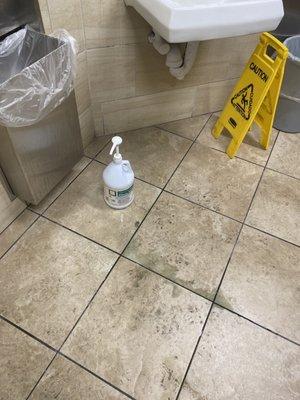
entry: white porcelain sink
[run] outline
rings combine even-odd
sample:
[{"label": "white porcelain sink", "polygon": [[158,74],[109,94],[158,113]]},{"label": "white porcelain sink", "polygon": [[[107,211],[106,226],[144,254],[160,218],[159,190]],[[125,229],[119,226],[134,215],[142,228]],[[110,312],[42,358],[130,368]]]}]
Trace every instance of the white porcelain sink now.
[{"label": "white porcelain sink", "polygon": [[171,43],[175,43],[195,41],[243,35],[258,32],[275,30],[284,15],[282,0],[125,0],[126,4],[134,7],[155,30],[166,40]]}]

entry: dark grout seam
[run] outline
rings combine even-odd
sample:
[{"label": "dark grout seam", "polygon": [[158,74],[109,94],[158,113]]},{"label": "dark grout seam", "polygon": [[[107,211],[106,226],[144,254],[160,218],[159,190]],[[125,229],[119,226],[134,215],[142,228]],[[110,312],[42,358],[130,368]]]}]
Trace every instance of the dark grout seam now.
[{"label": "dark grout seam", "polygon": [[1,236],[16,220],[28,209],[28,206],[26,207],[11,221],[0,233]]},{"label": "dark grout seam", "polygon": [[262,325],[239,313],[224,306],[215,301],[214,304],[215,305],[221,308],[226,310],[231,313],[251,323],[262,329],[267,331],[295,345],[300,347],[300,343],[297,342],[284,336],[277,332],[273,331],[273,330]]},{"label": "dark grout seam", "polygon": [[[58,351],[58,354],[61,349],[70,336],[81,319],[90,305],[93,300],[114,269],[121,257],[120,254],[117,259],[103,281],[101,283],[96,291],[88,303],[75,323],[69,333],[64,340]],[[139,229],[146,218],[160,197],[164,190],[161,191],[152,205],[142,220],[137,230],[133,234],[125,247],[122,252],[123,254]],[[187,154],[194,143],[192,140],[191,144],[184,155],[181,160],[166,183],[164,187],[166,186]],[[54,358],[44,371],[39,379],[35,384],[26,400],[30,397],[36,387],[47,371],[55,357]],[[91,373],[92,372],[85,368],[86,371]],[[44,218],[48,219],[46,216],[41,216]],[[94,376],[99,378],[95,373]],[[84,368],[80,364],[76,364],[78,365]],[[206,124],[203,125],[203,130]],[[61,225],[58,222],[57,225]],[[75,231],[68,229],[73,232]],[[98,244],[100,243],[93,241]],[[115,388],[120,391],[117,387]],[[49,219],[49,220],[53,222],[53,221]]]},{"label": "dark grout seam", "polygon": [[[263,168],[262,173],[251,201],[247,212],[243,222],[239,221],[217,212],[199,204],[167,191],[165,188],[183,161],[193,145],[197,140],[201,133],[212,117],[212,113],[194,140],[189,139],[179,135],[177,135],[192,142],[179,163],[167,181],[163,188],[157,186],[138,178],[136,178],[161,190],[158,196],[142,220],[136,231],[134,232],[121,254],[59,223],[50,219],[43,215],[46,211],[79,176],[93,161],[106,165],[95,159],[106,146],[108,142],[103,146],[93,158],[85,155],[90,161],[74,178],[66,187],[49,205],[41,214],[29,208],[29,210],[38,215],[38,217],[9,248],[2,256],[0,260],[14,245],[37,221],[41,217],[46,219],[80,236],[97,244],[118,255],[117,259],[82,312],[74,325],[58,350],[55,350],[54,348],[7,319],[1,315],[0,318],[31,337],[55,352],[55,355],[46,368],[39,379],[35,384],[27,398],[29,398],[43,377],[57,355],[61,355],[67,359],[129,398],[135,400],[134,398],[93,372],[64,354],[60,350],[70,336],[92,302],[114,269],[121,257],[131,261],[153,273],[212,303],[210,308],[195,347],[187,369],[177,395],[175,399],[178,399],[182,388],[201,339],[204,333],[206,325],[212,311],[214,305],[222,308],[252,323],[257,326],[270,332],[298,346],[299,344],[251,320],[244,316],[217,303],[216,299],[224,278],[233,253],[237,244],[244,225],[259,230],[246,224],[245,222],[264,173],[267,168],[267,164],[274,148],[277,138],[276,139],[265,166],[253,163]],[[124,253],[145,220],[159,199],[163,192],[169,193],[175,196],[190,202],[194,204],[231,219],[241,224],[241,227],[216,292],[213,301],[190,289],[185,287],[153,270],[125,256]],[[261,231],[281,240],[285,240],[277,237],[266,232]],[[28,207],[15,218],[16,220]],[[172,134],[176,134],[166,130],[168,132]],[[157,128],[164,130],[162,127]],[[221,150],[215,149],[216,150],[222,152]],[[250,162],[250,161],[242,159],[245,161]],[[294,244],[286,241],[287,243]]]},{"label": "dark grout seam", "polygon": [[108,381],[102,377],[86,367],[73,359],[62,352],[60,351],[59,350],[58,354],[79,367],[84,370],[88,373],[92,375],[102,381],[106,384],[119,392],[124,395],[128,398],[132,400],[136,400],[136,399],[124,391]]},{"label": "dark grout seam", "polygon": [[17,329],[23,333],[27,335],[31,338],[43,345],[49,349],[55,352],[57,352],[57,349],[50,345],[46,342],[34,335],[20,326],[11,321],[7,318],[1,314],[0,315],[0,319],[4,321],[10,325]]},{"label": "dark grout seam", "polygon": [[178,122],[183,121],[187,119],[196,118],[204,116],[209,115],[208,119],[200,130],[196,135],[194,139],[192,139],[182,135],[182,134],[174,132],[173,131],[160,126],[161,125],[154,125],[154,127],[164,131],[175,135],[188,140],[191,141],[195,142],[198,137],[202,131],[204,127],[212,117],[212,115],[216,112],[211,112],[213,113],[207,113],[194,116],[185,118],[178,120],[172,121],[165,123],[162,124],[162,125],[174,122]]},{"label": "dark grout seam", "polygon": [[[194,144],[197,138],[195,138],[191,143],[186,151],[178,164],[170,176],[167,180],[161,191],[154,202],[145,215],[140,224],[138,228],[134,233],[123,250],[121,254],[123,255],[133,239],[145,220],[147,218],[151,211],[154,207],[165,190],[166,187],[174,175],[175,174],[185,158]],[[205,127],[208,122],[210,117],[202,127],[199,133],[200,134]]]},{"label": "dark grout seam", "polygon": [[214,305],[214,303],[212,303],[209,310],[205,320],[200,334],[198,338],[191,357],[181,383],[179,387],[179,389],[175,398],[175,400],[178,400],[182,389],[186,380],[186,379],[196,353],[202,337],[203,335],[210,316]]},{"label": "dark grout seam", "polygon": [[[202,337],[204,333],[207,322],[211,314],[213,308],[216,303],[216,299],[217,297],[225,276],[233,254],[236,247],[242,231],[244,224],[246,220],[256,194],[264,173],[266,166],[263,169],[255,190],[252,197],[238,234],[234,245],[232,249],[231,253],[223,273],[213,300],[212,304],[207,316],[201,333],[199,337],[191,358],[180,386],[175,400],[178,400],[183,387],[190,368]],[[271,155],[277,140],[277,136],[274,143],[273,147],[269,155],[266,165]]]},{"label": "dark grout seam", "polygon": [[293,179],[297,181],[300,181],[300,178],[298,178],[294,176],[290,175],[286,173],[284,173],[273,168],[266,166],[266,169],[279,174]]},{"label": "dark grout seam", "polygon": [[[119,256],[117,261],[121,258],[125,259],[134,263],[145,269],[151,273],[156,275],[172,283],[193,294],[198,296],[211,303],[213,302],[213,299],[207,297],[175,281],[168,277],[163,275],[157,271],[153,270],[137,261],[106,246],[96,241],[85,236],[80,233],[69,228],[51,219],[44,216],[39,216],[43,219],[45,219],[54,224],[71,232],[72,233],[92,242]],[[265,327],[246,317],[233,310],[229,309],[215,301],[214,303],[220,307],[225,309],[236,315],[249,321],[256,325],[273,333],[297,345],[298,343],[270,329]],[[20,327],[12,322],[10,323],[17,328]],[[39,339],[32,335],[32,337],[36,338],[38,341],[43,342]],[[253,229],[257,228],[244,224]],[[299,246],[292,244],[294,243],[286,242],[297,247]],[[231,258],[231,254],[229,257],[229,263]],[[26,333],[26,331],[21,328],[20,329]],[[261,231],[262,232],[268,234],[267,232]],[[273,237],[282,240],[275,236]],[[6,321],[10,322],[9,320]]]},{"label": "dark grout seam", "polygon": [[273,234],[267,231],[261,229],[257,227],[251,225],[247,223],[244,223],[244,226],[254,229],[260,232],[270,236],[274,238],[284,242],[290,245],[292,245],[298,248],[300,248],[300,245],[297,244],[289,241],[280,237],[276,236]]},{"label": "dark grout seam", "polygon": [[[57,355],[57,354],[61,354],[60,352],[62,348],[72,333],[91,304],[95,297],[114,269],[117,263],[121,256],[118,256],[116,260],[107,274],[104,279],[100,284],[90,299],[77,319],[75,323],[63,341],[59,348],[56,352],[55,356]],[[43,372],[38,380],[34,385],[29,394],[26,400],[28,400],[43,377],[46,373],[55,358],[54,357],[46,368]],[[86,370],[89,372],[87,369]]]},{"label": "dark grout seam", "polygon": [[48,209],[68,188],[83,172],[87,169],[92,162],[93,160],[88,157],[84,156],[90,160],[84,168],[78,173],[58,195],[44,210],[40,213],[37,211],[33,209],[29,208],[29,209],[39,215],[43,215]]},{"label": "dark grout seam", "polygon": [[38,219],[42,216],[37,213],[34,213],[38,216],[37,217],[24,231],[7,249],[0,257],[0,262],[10,250],[11,248],[15,246],[15,245],[27,232],[38,220]]},{"label": "dark grout seam", "polygon": [[[163,188],[156,185],[143,179],[139,177],[136,176],[133,178],[144,183],[146,183],[146,184],[156,188],[160,190],[163,190]],[[107,166],[109,164],[107,164],[102,161],[95,159],[93,161],[98,163],[99,164],[103,166]]]}]

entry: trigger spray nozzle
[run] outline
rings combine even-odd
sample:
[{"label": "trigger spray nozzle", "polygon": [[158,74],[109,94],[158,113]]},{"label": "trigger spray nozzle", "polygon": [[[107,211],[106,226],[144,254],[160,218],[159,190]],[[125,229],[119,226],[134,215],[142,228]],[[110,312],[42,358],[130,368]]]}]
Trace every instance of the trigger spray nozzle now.
[{"label": "trigger spray nozzle", "polygon": [[[113,144],[110,151],[110,155],[114,154],[113,158],[114,162],[119,163],[123,162],[122,161],[122,156],[119,151],[119,147],[122,143],[122,138],[118,136],[114,136],[112,139],[112,142]],[[115,150],[115,154],[114,152]]]}]

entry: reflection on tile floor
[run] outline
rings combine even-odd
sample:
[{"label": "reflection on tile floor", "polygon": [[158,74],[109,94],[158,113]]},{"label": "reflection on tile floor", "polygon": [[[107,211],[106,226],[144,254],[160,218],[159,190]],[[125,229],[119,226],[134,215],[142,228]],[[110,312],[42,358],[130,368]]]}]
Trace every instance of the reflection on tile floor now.
[{"label": "reflection on tile floor", "polygon": [[258,131],[253,131],[241,147],[237,158],[230,161],[224,153],[229,137],[214,140],[209,134],[217,115],[204,115],[122,134],[124,138],[123,155],[131,160],[136,172],[135,201],[128,209],[120,211],[108,209],[103,200],[101,175],[107,162],[110,136],[98,138],[85,149],[85,156],[70,173],[39,206],[25,211],[0,235],[0,399],[11,400],[126,400],[255,400],[259,399],[294,400],[300,398],[299,367],[300,318],[299,311],[300,219],[299,153],[300,136],[274,132],[270,149],[266,152],[259,147]]}]

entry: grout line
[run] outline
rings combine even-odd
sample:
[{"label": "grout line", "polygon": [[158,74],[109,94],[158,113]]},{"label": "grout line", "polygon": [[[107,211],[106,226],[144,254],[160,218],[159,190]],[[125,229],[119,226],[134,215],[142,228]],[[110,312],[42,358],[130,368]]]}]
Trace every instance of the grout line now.
[{"label": "grout line", "polygon": [[[264,164],[260,164],[256,162],[250,160],[236,155],[235,157],[236,159],[244,161],[259,167],[264,168],[266,163]],[[227,155],[226,151],[224,151],[222,150],[209,145],[208,147],[213,150],[217,151],[223,154]],[[201,144],[201,142],[198,142],[200,145],[205,146],[207,145]]]},{"label": "grout line", "polygon": [[[239,240],[243,227],[248,215],[259,186],[263,177],[264,172],[267,166],[265,166],[263,169],[255,190],[252,197],[248,208],[246,214],[244,218],[231,253],[226,266],[224,270],[220,281],[214,297],[212,305],[210,309],[202,331],[200,335],[192,356],[183,379],[177,394],[176,400],[178,400],[185,381],[192,363],[198,347],[202,336],[205,330],[206,323],[211,313],[213,307],[216,302],[217,297],[225,276],[233,254]],[[267,160],[266,164],[267,164],[277,140],[278,134]]]},{"label": "grout line", "polygon": [[83,173],[92,162],[93,161],[90,157],[82,156],[87,158],[90,160],[84,168],[80,171],[56,197],[51,202],[44,210],[45,211],[39,212],[31,208],[28,209],[39,215],[44,215],[44,214],[60,196],[64,193],[73,182]]},{"label": "grout line", "polygon": [[242,224],[242,221],[236,219],[220,212],[210,208],[209,207],[196,202],[190,199],[188,199],[182,196],[172,192],[167,189],[164,189],[164,192],[172,195],[180,199],[185,200],[190,203],[206,210],[208,210],[219,215],[223,217],[231,220],[240,224]]},{"label": "grout line", "polygon": [[[38,220],[40,217],[41,216],[37,213],[34,213],[38,215],[38,216],[25,230],[9,247],[7,249],[0,257],[0,262],[4,257],[10,250],[25,234]],[[32,211],[31,209],[30,211]]]},{"label": "grout line", "polygon": [[196,143],[201,134],[204,130],[205,128],[209,123],[213,117],[213,114],[215,113],[210,113],[210,115],[204,125],[195,138],[194,141]]},{"label": "grout line", "polygon": [[221,308],[226,310],[231,313],[251,323],[262,329],[267,331],[288,341],[300,347],[300,343],[297,342],[277,332],[273,331],[273,330],[262,325],[243,315],[220,304],[215,301],[214,304],[215,305]]},{"label": "grout line", "polygon": [[136,264],[152,273],[172,283],[177,285],[186,290],[202,298],[207,301],[212,302],[213,300],[201,294],[196,292],[189,288],[177,282],[166,276],[165,276],[154,270],[129,257],[124,254],[125,248],[124,249],[121,253],[114,250],[101,243],[94,240],[84,235],[65,226],[60,223],[45,216],[41,216],[42,219],[45,219],[54,224],[73,233],[82,238],[100,246],[101,247],[111,252],[112,252],[121,258],[121,257]]},{"label": "grout line", "polygon": [[[58,351],[59,352],[70,336],[90,305],[93,300],[114,269],[117,263],[120,260],[121,256],[120,254],[117,259],[108,273],[105,278],[101,283],[96,291],[88,303],[79,317],[75,323],[67,336],[60,347]],[[124,253],[129,244],[150,212],[156,203],[163,192],[162,190],[144,217],[140,224],[138,228],[133,234],[124,249],[122,253]],[[166,186],[169,181],[172,177],[183,160],[192,146],[194,142],[192,142],[184,155],[182,159],[175,169],[165,185]],[[34,390],[38,383],[42,378],[51,364],[54,358],[45,370],[36,384],[30,393],[29,397]],[[101,379],[100,377],[90,371],[79,364],[76,364],[88,372]],[[43,218],[49,219],[44,216]],[[57,225],[61,225],[58,222]],[[202,129],[204,129],[205,124]],[[120,391],[117,387],[116,389]],[[131,396],[130,398],[134,400]],[[90,165],[91,161],[88,165]],[[100,243],[94,242],[98,244]]]},{"label": "grout line", "polygon": [[284,173],[273,168],[271,168],[267,166],[266,165],[266,169],[277,173],[293,179],[297,181],[299,181],[300,179],[300,178],[295,177],[291,175]]},{"label": "grout line", "polygon": [[135,398],[130,395],[119,388],[102,377],[86,367],[73,359],[60,351],[57,354],[63,357],[67,360],[71,362],[90,374],[95,377],[102,381],[125,396],[130,399],[135,400]]},{"label": "grout line", "polygon": [[[264,329],[268,330],[276,335],[280,336],[285,339],[294,343],[298,344],[290,339],[261,325],[250,319],[238,313],[233,310],[228,309],[224,306],[218,303],[212,299],[205,296],[175,281],[168,277],[163,275],[157,271],[153,270],[150,268],[131,258],[122,253],[120,253],[106,246],[67,227],[58,222],[52,220],[42,215],[41,218],[45,219],[77,235],[98,245],[114,253],[119,256],[117,261],[122,258],[135,263],[136,264],[150,272],[174,284],[191,293],[200,297],[206,301],[213,302],[220,307],[232,312],[234,314],[246,319],[256,325]],[[233,253],[233,249],[229,257],[228,264],[230,261]],[[254,227],[244,224],[244,225],[254,229],[259,230]],[[288,242],[286,243],[299,247],[292,243]],[[275,236],[273,237],[280,240],[283,240]],[[267,232],[261,231],[264,233],[268,234]]]},{"label": "grout line", "polygon": [[[145,215],[140,224],[138,228],[134,233],[131,238],[128,242],[124,249],[123,248],[122,255],[123,255],[133,239],[145,220],[158,201],[165,189],[168,184],[185,158],[194,144],[196,140],[192,141],[190,145],[183,156],[170,176],[167,180],[164,186],[156,199]],[[201,129],[200,134],[201,132],[205,127],[208,122],[209,118]]]},{"label": "grout line", "polygon": [[178,400],[185,381],[190,368],[193,361],[194,357],[196,353],[201,339],[204,333],[207,323],[212,311],[214,304],[215,303],[212,303],[209,310],[204,323],[200,334],[198,338],[194,349],[190,360],[185,373],[183,377],[182,381],[179,387],[179,389],[175,398],[175,400]]},{"label": "grout line", "polygon": [[154,125],[154,127],[165,132],[176,136],[182,138],[180,139],[185,139],[189,141],[194,141],[194,139],[189,138],[178,133],[174,132],[171,131],[165,128],[161,127],[157,125]]},{"label": "grout line", "polygon": [[[93,156],[95,157],[88,157],[91,158],[91,159],[96,161],[96,157],[98,157],[98,156],[106,147],[111,140],[112,136],[111,134],[107,135],[102,135],[103,137],[107,136],[107,142],[105,142],[105,144],[101,146],[100,150],[96,151],[98,152]],[[100,136],[99,136],[97,137],[102,137]]]},{"label": "grout line", "polygon": [[57,353],[56,351],[53,357],[50,361],[49,363],[41,375],[32,388],[27,396],[25,400],[28,400],[31,396],[31,395],[42,379],[44,375],[48,370],[55,359],[57,355]]},{"label": "grout line", "polygon": [[98,293],[109,277],[114,269],[115,269],[116,264],[117,264],[121,257],[121,255],[119,255],[116,260],[113,264],[111,268],[108,272],[104,279],[100,284],[91,298],[86,305],[78,318],[68,334],[59,348],[59,352],[60,351],[72,333],[89,307]]},{"label": "grout line", "polygon": [[[30,228],[41,217],[66,229],[113,252],[119,256],[82,312],[74,325],[58,350],[56,350],[49,345],[2,316],[0,317],[8,323],[52,350],[56,352],[53,358],[31,391],[27,399],[29,398],[57,355],[59,354],[99,379],[106,383],[126,396],[134,400],[134,398],[129,395],[94,373],[64,354],[60,351],[63,346],[72,333],[75,328],[106,281],[114,269],[121,257],[134,262],[138,265],[159,276],[177,285],[206,300],[211,302],[211,300],[177,283],[155,271],[131,259],[124,255],[125,251],[134,237],[164,191],[168,193],[197,205],[200,207],[207,208],[201,205],[167,191],[165,189],[167,185],[172,178],[201,133],[212,116],[211,115],[203,126],[198,135],[194,140],[186,139],[191,141],[191,144],[162,189],[152,184],[151,185],[162,190],[142,220],[137,230],[134,232],[121,254],[65,226],[42,215],[90,164],[93,160],[103,164],[103,163],[95,159],[103,149],[107,146],[108,141],[94,158],[87,157],[91,160],[67,186],[50,204],[41,214],[33,210],[28,209],[38,215],[38,217],[9,248],[0,259],[4,256]],[[222,283],[235,248],[244,225],[255,229],[260,230],[245,223],[247,217],[266,168],[267,163],[270,157],[276,142],[277,138],[276,139],[260,178],[246,214],[226,266],[217,290],[215,294],[201,332],[179,390],[176,399],[178,399],[183,385],[203,334],[208,320],[214,305],[218,306],[225,309],[254,324],[259,327],[268,331],[294,344],[299,345],[299,344],[241,315],[234,311],[222,306],[216,302],[217,295]],[[294,244],[263,231],[261,231],[293,245]],[[15,219],[26,210],[25,208]],[[231,218],[240,224],[241,222]],[[148,182],[138,179],[148,184]],[[221,214],[223,216],[229,218],[228,216]],[[211,211],[217,212],[206,207]]]},{"label": "grout line", "polygon": [[[66,337],[63,341],[59,348],[56,352],[55,356],[60,353],[60,351],[65,343],[68,339],[86,311],[97,294],[113,270],[116,264],[120,258],[120,256],[119,255],[117,259],[114,263],[102,282],[100,284],[91,298],[86,305],[81,313],[73,326]],[[50,363],[43,372],[38,380],[33,387],[29,395],[26,400],[29,399],[29,398],[47,371],[53,361],[55,357],[54,357]]]},{"label": "grout line", "polygon": [[289,241],[283,238],[277,236],[267,231],[265,231],[257,227],[251,225],[247,223],[244,223],[244,226],[251,228],[263,233],[281,241],[282,241],[290,245],[292,245],[298,248],[300,248],[300,245],[297,244]]},{"label": "grout line", "polygon": [[51,350],[55,352],[57,352],[57,348],[56,350],[55,348],[44,341],[23,328],[15,323],[11,321],[7,318],[1,314],[0,317],[0,319],[4,321],[15,328],[22,332],[46,347]]},{"label": "grout line", "polygon": [[200,297],[204,300],[210,302],[211,304],[213,300],[208,298],[201,294],[196,292],[193,290],[177,282],[166,276],[165,276],[158,272],[146,266],[135,260],[128,257],[123,254],[122,253],[121,257],[129,261],[134,263],[150,272],[151,273],[156,275],[168,281],[173,284],[174,284],[191,293]]},{"label": "grout line", "polygon": [[227,262],[220,281],[217,289],[214,296],[211,307],[206,318],[205,323],[201,332],[189,363],[184,376],[176,397],[176,400],[178,400],[185,381],[197,350],[201,339],[204,333],[206,325],[211,313],[222,282],[233,254],[243,228],[243,223],[240,228],[236,239]]},{"label": "grout line", "polygon": [[28,207],[29,206],[27,206],[11,221],[0,233],[1,236],[16,220],[25,212],[26,209],[27,211]]},{"label": "grout line", "polygon": [[[267,166],[264,166],[259,180],[257,184],[256,188],[253,194],[249,205],[245,216],[243,220],[241,228],[235,245],[234,244],[234,248],[235,248],[236,245],[241,233],[244,226],[249,213],[255,197],[263,177],[266,167]],[[214,301],[214,303],[217,297],[218,293],[218,292],[221,286],[227,270],[228,264],[227,267],[226,267],[218,287],[217,291],[215,295]],[[266,163],[266,165],[268,161],[271,156],[272,152],[277,140],[277,136],[274,142],[273,148],[271,150]],[[232,255],[234,250],[235,249],[233,249],[232,253],[230,257],[230,259]]]},{"label": "grout line", "polygon": [[121,253],[117,252],[118,251],[112,249],[105,245],[94,240],[62,224],[44,215],[41,215],[40,217],[47,220],[48,221],[77,235],[91,242],[100,246],[105,249],[110,251],[117,255],[121,255]]},{"label": "grout line", "polygon": [[[160,190],[164,189],[163,188],[158,186],[143,179],[136,176],[134,177],[137,181],[138,180],[154,187]],[[104,166],[105,166],[109,165],[107,164],[102,161],[97,160],[97,159],[92,160]]]}]

